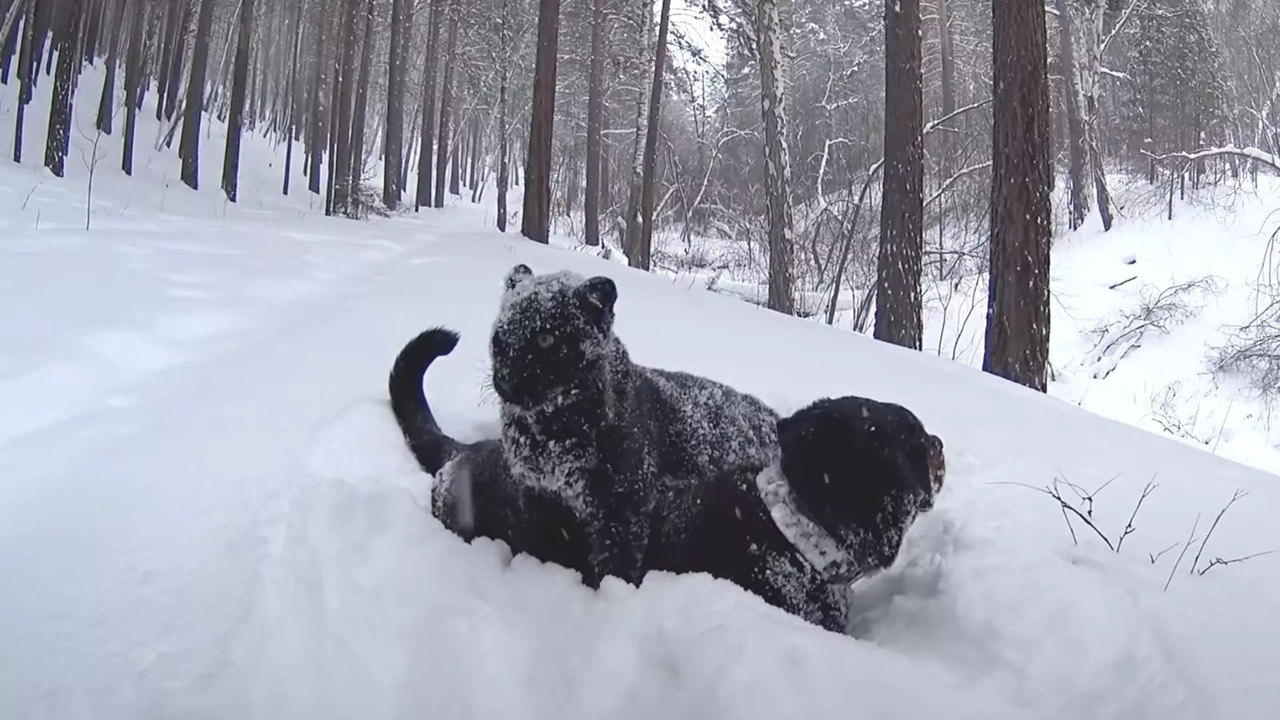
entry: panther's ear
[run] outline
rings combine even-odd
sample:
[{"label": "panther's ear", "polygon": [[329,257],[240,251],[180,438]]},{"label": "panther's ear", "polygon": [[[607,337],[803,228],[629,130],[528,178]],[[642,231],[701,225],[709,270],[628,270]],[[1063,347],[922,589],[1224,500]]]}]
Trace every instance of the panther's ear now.
[{"label": "panther's ear", "polygon": [[524,281],[533,276],[533,271],[526,264],[518,264],[509,271],[504,280],[504,286],[506,291],[512,290]]},{"label": "panther's ear", "polygon": [[585,281],[577,290],[579,295],[588,311],[605,323],[611,323],[615,304],[617,299],[617,286],[611,278],[604,276],[596,276]]}]

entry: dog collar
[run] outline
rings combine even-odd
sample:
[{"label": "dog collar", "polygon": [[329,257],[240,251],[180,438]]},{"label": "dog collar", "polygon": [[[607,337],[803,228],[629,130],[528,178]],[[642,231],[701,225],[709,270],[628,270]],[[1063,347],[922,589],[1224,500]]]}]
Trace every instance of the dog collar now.
[{"label": "dog collar", "polygon": [[757,489],[776,526],[801,555],[829,584],[849,584],[863,574],[859,566],[833,537],[804,512],[780,466],[780,462],[775,461],[756,476]]}]

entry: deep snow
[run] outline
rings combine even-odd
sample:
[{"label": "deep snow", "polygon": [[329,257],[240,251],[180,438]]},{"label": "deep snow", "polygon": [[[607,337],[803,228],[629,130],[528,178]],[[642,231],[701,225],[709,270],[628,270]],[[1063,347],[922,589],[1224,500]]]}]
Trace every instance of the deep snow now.
[{"label": "deep snow", "polygon": [[[271,149],[255,139],[241,206],[228,206],[216,191],[216,161],[205,164],[205,189],[195,194],[176,183],[176,157],[150,154],[138,179],[125,179],[110,160],[98,168],[92,230],[84,232],[83,173],[58,181],[35,167],[0,163],[0,328],[0,642],[0,716],[19,718],[825,718],[1269,718],[1280,703],[1280,652],[1272,639],[1280,612],[1280,554],[1190,575],[1195,542],[1164,592],[1179,550],[1148,558],[1185,539],[1198,517],[1198,539],[1237,487],[1250,491],[1216,527],[1199,564],[1280,548],[1274,517],[1280,501],[1276,477],[1017,387],[960,364],[777,314],[581,253],[539,246],[488,229],[488,209],[463,207],[367,223],[318,218],[298,179],[289,200],[278,199]],[[935,509],[916,523],[896,567],[860,587],[856,638],[823,634],[728,584],[702,576],[651,575],[639,589],[612,582],[593,594],[565,570],[507,556],[495,542],[460,542],[426,514],[428,482],[407,453],[384,399],[386,372],[403,342],[427,325],[443,324],[462,332],[460,348],[433,368],[426,387],[445,429],[466,440],[495,432],[497,409],[482,389],[487,330],[498,308],[502,276],[515,264],[613,276],[619,285],[617,329],[637,362],[704,374],[755,394],[785,414],[822,395],[861,394],[906,404],[948,445],[948,483]],[[1091,489],[1117,477],[1095,498],[1094,519],[1115,541],[1148,480],[1159,482],[1117,554],[1076,521],[1077,546],[1055,501],[1015,483],[1045,486],[1057,475]],[[205,153],[221,153],[217,125]]]}]

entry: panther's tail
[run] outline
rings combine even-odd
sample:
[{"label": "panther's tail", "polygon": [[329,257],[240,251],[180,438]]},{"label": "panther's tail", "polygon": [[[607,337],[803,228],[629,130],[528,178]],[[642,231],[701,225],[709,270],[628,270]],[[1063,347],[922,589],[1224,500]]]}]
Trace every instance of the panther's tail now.
[{"label": "panther's tail", "polygon": [[387,382],[392,409],[409,447],[421,467],[433,476],[456,452],[460,443],[443,433],[436,421],[424,393],[423,382],[425,373],[435,359],[448,354],[455,348],[459,338],[458,334],[445,328],[432,328],[423,332],[408,342],[395,359]]}]

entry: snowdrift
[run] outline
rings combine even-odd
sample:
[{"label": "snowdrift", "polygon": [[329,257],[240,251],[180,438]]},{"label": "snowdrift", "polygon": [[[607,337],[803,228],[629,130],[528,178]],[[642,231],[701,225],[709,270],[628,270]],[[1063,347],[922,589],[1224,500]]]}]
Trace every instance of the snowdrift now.
[{"label": "snowdrift", "polygon": [[[1280,574],[1271,556],[1191,575],[1195,543],[1162,593],[1178,551],[1148,557],[1184,540],[1200,512],[1198,538],[1236,487],[1251,491],[1218,524],[1199,564],[1264,551],[1278,544],[1271,516],[1280,501],[1274,477],[1085,412],[950,362],[794,319],[587,256],[467,228],[479,215],[461,210],[370,225],[347,223],[326,239],[274,224],[188,228],[178,241],[162,219],[123,235],[25,231],[5,241],[4,286],[30,323],[6,348],[0,499],[0,644],[0,706],[8,717],[464,718],[797,717],[1165,718],[1264,717],[1280,699],[1270,632],[1280,611]],[[862,588],[856,637],[828,635],[708,576],[651,575],[639,589],[613,582],[594,595],[565,570],[506,554],[496,542],[466,544],[444,531],[423,509],[429,483],[404,448],[383,397],[384,374],[403,341],[429,323],[460,330],[461,346],[427,378],[443,426],[465,439],[495,432],[497,412],[482,387],[488,326],[496,312],[502,275],[515,263],[612,275],[620,287],[617,328],[638,362],[706,374],[752,392],[786,414],[819,396],[857,393],[905,403],[948,443],[950,473],[938,506],[914,527],[898,565]],[[1147,480],[1158,481],[1117,554],[1077,521],[1075,545],[1056,501],[1011,482],[1043,487],[1058,475],[1091,490],[1118,475],[1095,499],[1093,519],[1115,541]]]}]

